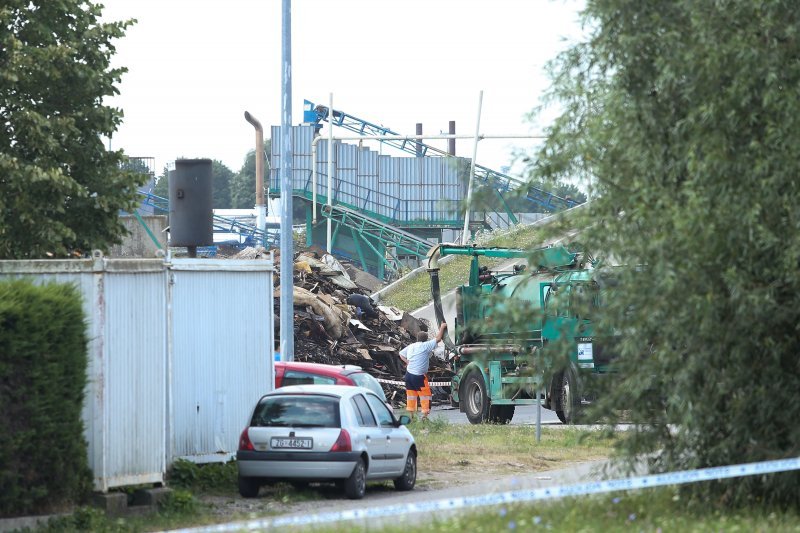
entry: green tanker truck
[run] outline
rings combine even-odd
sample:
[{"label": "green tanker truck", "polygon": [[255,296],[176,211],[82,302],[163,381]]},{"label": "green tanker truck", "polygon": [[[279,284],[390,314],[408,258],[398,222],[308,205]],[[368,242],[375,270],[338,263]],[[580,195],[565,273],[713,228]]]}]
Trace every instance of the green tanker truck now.
[{"label": "green tanker truck", "polygon": [[[451,386],[451,403],[465,413],[471,423],[509,423],[517,405],[533,404],[543,397],[545,407],[553,409],[563,423],[572,423],[579,412],[585,392],[581,384],[591,375],[611,371],[610,357],[596,341],[592,331],[591,310],[600,306],[600,293],[593,262],[562,246],[527,250],[441,244],[431,249],[427,255],[434,309],[438,324],[444,321],[439,284],[439,258],[449,255],[467,255],[472,257],[468,284],[456,288],[456,313],[452,339],[449,334],[444,338],[446,350],[454,371]],[[570,354],[570,364],[545,368],[547,357],[538,357],[549,344],[556,342],[567,343]],[[514,304],[519,308],[527,308],[526,320],[503,320],[503,309]],[[507,264],[493,270],[481,264],[480,258],[505,258]]]}]

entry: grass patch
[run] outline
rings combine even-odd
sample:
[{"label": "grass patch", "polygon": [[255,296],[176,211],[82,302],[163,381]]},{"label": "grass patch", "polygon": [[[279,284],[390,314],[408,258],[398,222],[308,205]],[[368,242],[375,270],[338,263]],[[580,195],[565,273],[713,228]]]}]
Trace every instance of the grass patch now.
[{"label": "grass patch", "polygon": [[[382,297],[382,304],[396,307],[411,312],[431,302],[430,281],[428,275],[424,274],[397,284],[395,289]],[[487,234],[480,236],[477,240],[479,246],[492,247],[527,248],[540,245],[543,239],[543,233],[541,227],[533,226],[518,226],[507,231]],[[453,260],[440,266],[440,276],[441,294],[445,294],[459,286],[467,283],[471,258],[466,256],[456,256]],[[502,263],[502,259],[486,259],[481,262],[490,267],[494,267]]]},{"label": "grass patch", "polygon": [[[381,304],[395,307],[410,312],[415,310],[429,303],[432,298],[431,294],[430,279],[426,273],[400,282],[392,291],[381,298]],[[470,258],[465,256],[457,256],[451,262],[441,265],[440,276],[441,294],[445,294],[468,281]]]},{"label": "grass patch", "polygon": [[485,425],[452,425],[441,419],[434,419],[428,422],[414,422],[408,427],[415,438],[419,450],[418,471],[432,475],[434,481],[438,473],[462,474],[467,482],[472,472],[479,471],[483,477],[488,472],[499,475],[528,474],[533,472],[561,468],[575,463],[607,458],[612,452],[613,439],[603,437],[597,432],[588,432],[567,428],[543,428],[540,442],[536,442],[533,428],[529,426]]},{"label": "grass patch", "polygon": [[[565,499],[549,502],[485,507],[472,512],[460,513],[449,518],[432,516],[425,520],[424,529],[434,533],[521,531],[593,532],[600,531],[694,532],[716,531],[767,532],[798,531],[800,527],[800,516],[796,510],[767,509],[755,506],[738,510],[715,509],[702,502],[683,502],[675,487],[631,492],[622,492],[594,497]],[[370,528],[369,531],[390,533],[408,531],[408,525],[395,525],[384,528]],[[356,527],[350,524],[339,524],[334,528],[328,528],[320,531],[364,531],[363,526]]]},{"label": "grass patch", "polygon": [[[576,462],[608,457],[613,442],[594,433],[588,434],[572,429],[543,429],[541,442],[537,443],[531,426],[485,425],[453,425],[440,417],[425,422],[415,421],[408,427],[414,435],[420,452],[418,466],[420,487],[440,488],[445,478],[462,484],[477,481],[495,474],[499,477],[564,467]],[[294,487],[286,482],[263,488],[258,498],[243,501],[238,495],[236,462],[199,465],[186,461],[177,461],[170,470],[167,483],[174,491],[154,515],[110,518],[97,509],[81,508],[66,517],[55,519],[41,531],[77,531],[120,532],[149,531],[188,527],[269,516],[284,512],[296,502],[337,500],[342,497],[340,491],[332,486],[313,484],[309,487]],[[370,483],[370,492],[395,492],[390,481],[382,484]]]},{"label": "grass patch", "polygon": [[39,527],[34,531],[53,533],[71,532],[122,533],[165,530],[198,525],[208,525],[219,521],[206,511],[193,495],[187,491],[178,490],[171,494],[156,513],[150,515],[123,517],[116,518],[107,516],[102,510],[90,507],[82,507],[77,509],[70,515],[52,519]]}]

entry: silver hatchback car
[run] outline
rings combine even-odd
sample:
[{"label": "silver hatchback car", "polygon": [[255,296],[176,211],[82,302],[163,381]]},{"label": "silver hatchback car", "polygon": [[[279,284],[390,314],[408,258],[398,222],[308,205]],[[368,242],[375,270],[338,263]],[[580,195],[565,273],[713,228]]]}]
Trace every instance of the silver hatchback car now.
[{"label": "silver hatchback car", "polygon": [[396,490],[412,490],[416,482],[417,450],[413,436],[405,426],[411,420],[404,414],[397,419],[381,398],[372,391],[362,387],[335,385],[300,385],[283,387],[263,396],[256,405],[248,425],[241,434],[237,458],[240,494],[245,497],[256,497],[261,485],[283,480],[298,483],[334,481],[351,500],[363,498],[368,481],[393,480]]}]

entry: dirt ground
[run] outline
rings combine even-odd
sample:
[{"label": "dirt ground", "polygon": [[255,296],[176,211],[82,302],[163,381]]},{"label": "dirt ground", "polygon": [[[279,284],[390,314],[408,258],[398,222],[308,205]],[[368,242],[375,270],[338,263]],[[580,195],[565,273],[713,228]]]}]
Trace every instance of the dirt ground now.
[{"label": "dirt ground", "polygon": [[[210,508],[213,515],[222,519],[235,520],[319,510],[319,506],[328,506],[338,500],[349,501],[333,484],[312,484],[306,489],[299,490],[287,484],[262,487],[259,496],[251,499],[242,497],[237,494],[223,495],[202,495],[198,499]],[[417,482],[414,492],[432,491],[495,480],[509,475],[507,468],[497,470],[483,468],[457,471],[418,472]],[[391,481],[368,484],[365,500],[384,500],[388,503],[396,492]]]}]

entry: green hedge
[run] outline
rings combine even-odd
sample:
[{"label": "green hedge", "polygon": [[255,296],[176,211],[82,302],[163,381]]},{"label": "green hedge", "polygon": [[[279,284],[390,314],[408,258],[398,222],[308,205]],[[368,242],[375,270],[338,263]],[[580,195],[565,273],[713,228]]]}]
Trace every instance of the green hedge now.
[{"label": "green hedge", "polygon": [[71,503],[83,501],[90,493],[92,476],[87,464],[87,446],[83,436],[82,410],[87,371],[87,341],[80,294],[73,286],[53,283],[38,287],[28,280],[0,281],[0,429],[0,516],[14,516],[58,510]]}]

